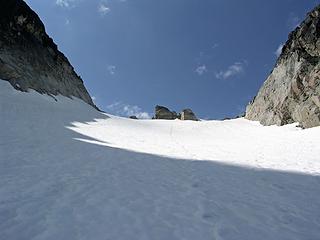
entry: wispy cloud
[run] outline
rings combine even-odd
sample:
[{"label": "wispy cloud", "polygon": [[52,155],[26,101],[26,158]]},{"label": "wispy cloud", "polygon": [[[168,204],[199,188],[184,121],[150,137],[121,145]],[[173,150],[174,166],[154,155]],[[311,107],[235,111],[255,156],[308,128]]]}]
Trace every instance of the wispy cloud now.
[{"label": "wispy cloud", "polygon": [[219,46],[219,44],[218,43],[214,43],[211,48],[214,49],[218,48]]},{"label": "wispy cloud", "polygon": [[274,53],[278,58],[280,55],[281,55],[284,44],[280,44],[277,49]]},{"label": "wispy cloud", "polygon": [[70,24],[70,20],[69,19],[65,19],[65,25],[69,25]]},{"label": "wispy cloud", "polygon": [[129,117],[130,116],[135,116],[140,119],[150,119],[151,117],[151,115],[147,112],[144,111],[139,107],[135,105],[125,104],[121,102],[116,102],[107,106],[107,110],[111,112],[112,114]]},{"label": "wispy cloud", "polygon": [[67,0],[56,0],[56,5],[63,7],[69,7],[69,1]]},{"label": "wispy cloud", "polygon": [[300,25],[301,19],[302,18],[298,17],[295,13],[290,13],[287,21],[287,24],[290,29],[294,29]]},{"label": "wispy cloud", "polygon": [[98,7],[98,12],[102,15],[106,15],[109,11],[110,13],[110,8],[104,3],[100,3]]},{"label": "wispy cloud", "polygon": [[206,65],[200,65],[202,66],[198,66],[195,71],[197,74],[201,76],[202,75],[207,72],[207,69]]},{"label": "wispy cloud", "polygon": [[80,1],[78,0],[56,0],[56,5],[60,6],[61,7],[69,8],[70,7],[74,7],[76,2]]},{"label": "wispy cloud", "polygon": [[218,72],[215,74],[216,78],[221,79],[227,79],[233,77],[234,77],[243,73],[244,71],[245,64],[246,62],[244,61],[242,62],[236,62],[228,67],[227,69],[222,71]]},{"label": "wispy cloud", "polygon": [[116,72],[115,73],[116,69],[116,66],[112,65],[108,65],[107,68],[108,72],[110,75],[114,75]]}]

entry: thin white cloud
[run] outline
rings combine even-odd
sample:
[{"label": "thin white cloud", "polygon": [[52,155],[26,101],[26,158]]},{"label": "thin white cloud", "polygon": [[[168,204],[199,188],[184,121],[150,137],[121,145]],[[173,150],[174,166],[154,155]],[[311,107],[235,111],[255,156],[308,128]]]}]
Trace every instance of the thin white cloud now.
[{"label": "thin white cloud", "polygon": [[226,79],[237,76],[243,73],[244,71],[244,64],[247,62],[237,62],[229,66],[226,70],[218,72],[215,75],[217,79]]},{"label": "thin white cloud", "polygon": [[123,109],[124,113],[128,116],[136,116],[137,118],[144,119],[149,119],[151,118],[149,114],[149,113],[142,111],[140,107],[136,106],[126,105]]},{"label": "thin white cloud", "polygon": [[110,75],[114,75],[116,70],[116,66],[112,65],[108,65],[107,68],[108,71]]},{"label": "thin white cloud", "polygon": [[56,4],[59,6],[64,7],[69,7],[69,1],[67,0],[56,0]]},{"label": "thin white cloud", "polygon": [[100,3],[98,7],[98,12],[102,15],[104,15],[108,13],[109,11],[110,13],[110,8],[104,3]]},{"label": "thin white cloud", "polygon": [[219,46],[219,44],[218,43],[214,43],[211,48],[214,49],[218,48]]},{"label": "thin white cloud", "polygon": [[60,6],[61,7],[69,8],[70,7],[74,7],[76,2],[80,1],[78,0],[56,0],[56,5]]},{"label": "thin white cloud", "polygon": [[278,58],[280,55],[281,55],[284,44],[280,44],[277,49],[274,53]]},{"label": "thin white cloud", "polygon": [[298,17],[295,13],[290,13],[288,18],[287,23],[290,29],[294,29],[298,27],[300,25],[301,19],[302,18]]},{"label": "thin white cloud", "polygon": [[198,66],[195,71],[197,74],[201,76],[202,75],[207,72],[207,67],[204,65],[200,65],[202,66]]},{"label": "thin white cloud", "polygon": [[116,102],[107,106],[107,110],[111,112],[112,114],[129,117],[130,116],[135,116],[140,119],[150,119],[151,117],[151,116],[148,112],[142,111],[143,110],[139,107],[135,105],[123,104],[125,103],[120,102]]}]

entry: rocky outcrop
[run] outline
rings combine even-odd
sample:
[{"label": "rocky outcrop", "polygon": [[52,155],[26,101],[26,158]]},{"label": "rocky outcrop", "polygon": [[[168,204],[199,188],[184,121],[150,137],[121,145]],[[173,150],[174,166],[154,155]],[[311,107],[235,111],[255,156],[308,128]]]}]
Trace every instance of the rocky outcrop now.
[{"label": "rocky outcrop", "polygon": [[20,0],[0,0],[0,79],[6,80],[10,82],[12,86],[21,91],[26,91],[30,88],[42,93],[52,95],[56,95],[60,94],[69,97],[73,96],[81,99],[90,105],[95,106],[84,85],[82,80],[76,73],[66,57],[58,50],[57,46],[50,37],[46,34],[45,27],[35,12],[30,9],[24,1]]},{"label": "rocky outcrop", "polygon": [[157,105],[155,108],[155,117],[154,115],[153,119],[159,119],[172,120],[176,119],[185,120],[189,120],[198,121],[197,117],[196,116],[191,109],[185,109],[179,114],[178,115],[175,111],[171,111],[166,107]]},{"label": "rocky outcrop", "polygon": [[317,6],[313,11],[308,14],[306,19],[289,35],[289,39],[284,46],[275,67],[255,98],[247,107],[245,118],[259,121],[265,125],[282,125],[295,122],[299,122],[301,126],[307,128],[320,126],[320,31],[320,6]]},{"label": "rocky outcrop", "polygon": [[157,105],[155,108],[155,114],[154,119],[158,119],[173,120],[177,118],[178,117],[176,112],[172,111],[171,111],[167,108],[166,107]]},{"label": "rocky outcrop", "polygon": [[182,109],[181,116],[181,120],[187,120],[198,121],[198,119],[191,109],[184,109],[183,111]]}]

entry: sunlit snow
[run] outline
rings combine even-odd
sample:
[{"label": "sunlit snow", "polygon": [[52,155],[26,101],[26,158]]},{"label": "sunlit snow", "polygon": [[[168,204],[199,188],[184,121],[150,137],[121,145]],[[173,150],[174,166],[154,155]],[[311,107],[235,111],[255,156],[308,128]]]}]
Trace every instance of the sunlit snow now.
[{"label": "sunlit snow", "polygon": [[116,117],[98,112],[80,100],[57,96],[56,100],[52,97],[34,92],[24,93],[14,90],[6,81],[0,81],[0,240],[78,239],[131,240],[180,240],[232,239],[236,240],[277,239],[320,239],[320,127],[302,130],[292,125],[281,127],[263,127],[258,123],[240,119],[225,121],[197,121],[134,120]]}]

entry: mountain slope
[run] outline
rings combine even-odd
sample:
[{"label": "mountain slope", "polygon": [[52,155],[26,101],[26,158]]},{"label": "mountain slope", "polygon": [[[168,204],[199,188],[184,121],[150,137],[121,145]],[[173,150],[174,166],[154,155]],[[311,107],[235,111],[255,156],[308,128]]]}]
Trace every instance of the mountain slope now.
[{"label": "mountain slope", "polygon": [[45,31],[45,27],[35,12],[31,10],[23,0],[0,0],[0,78],[9,81],[13,87],[19,90],[24,91],[31,89],[54,96],[59,94],[70,97],[74,96],[95,107],[93,102],[86,89],[81,79],[76,73],[66,57],[58,50],[57,46]]},{"label": "mountain slope", "polygon": [[320,126],[320,31],[320,5],[307,15],[307,17],[296,30],[291,33],[288,40],[284,46],[281,54],[273,71],[259,91],[254,100],[247,107],[245,117],[250,120],[260,121],[263,125],[274,125],[272,124],[283,125],[298,122],[305,128]]},{"label": "mountain slope", "polygon": [[112,240],[189,239],[235,239],[240,240],[257,239],[317,239],[320,234],[320,204],[319,200],[320,184],[320,149],[319,142],[320,128],[302,130],[291,125],[283,127],[263,127],[259,124],[242,119],[227,121],[205,121],[201,122],[152,120],[140,121],[120,118],[100,113],[78,99],[57,96],[57,102],[51,97],[33,92],[27,93],[16,91],[6,81],[0,81],[0,239],[67,239],[108,239]]}]

